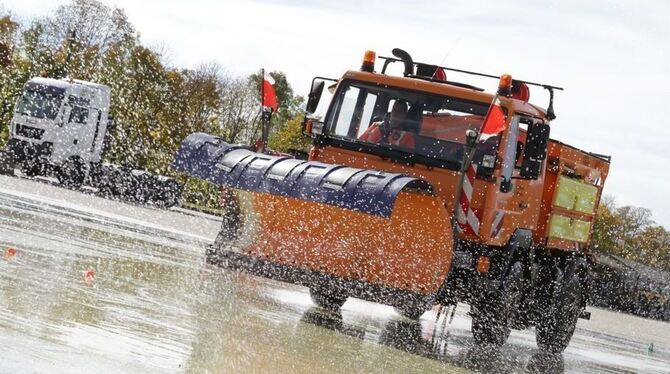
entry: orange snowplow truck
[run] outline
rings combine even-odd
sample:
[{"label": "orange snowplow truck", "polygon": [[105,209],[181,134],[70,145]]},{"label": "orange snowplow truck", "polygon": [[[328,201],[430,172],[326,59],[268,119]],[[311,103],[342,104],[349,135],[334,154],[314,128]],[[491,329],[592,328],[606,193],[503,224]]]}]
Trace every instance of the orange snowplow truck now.
[{"label": "orange snowplow truck", "polygon": [[[380,72],[375,72],[376,54],[366,51],[361,71],[348,71],[329,88],[334,94],[323,121],[306,117],[303,132],[314,139],[308,160],[257,153],[203,133],[192,134],[183,141],[174,163],[175,169],[224,187],[222,229],[206,256],[210,263],[308,287],[315,304],[337,310],[350,296],[393,306],[402,315],[415,320],[434,305],[470,304],[474,339],[480,344],[503,345],[512,328],[536,327],[538,346],[554,352],[562,352],[570,342],[578,317],[589,318],[584,308],[589,295],[589,243],[594,217],[609,167],[609,157],[586,152],[549,138],[549,123],[553,117],[553,92],[561,88],[544,85],[551,97],[547,111],[528,102],[529,87],[537,84],[502,75],[496,93],[487,93],[473,85],[447,80],[445,71],[487,75],[414,62],[404,50],[393,49],[394,57],[380,57],[384,62]],[[308,113],[315,112],[327,79],[315,77],[306,107]],[[399,62],[404,69],[402,76],[386,74],[387,66]]]}]

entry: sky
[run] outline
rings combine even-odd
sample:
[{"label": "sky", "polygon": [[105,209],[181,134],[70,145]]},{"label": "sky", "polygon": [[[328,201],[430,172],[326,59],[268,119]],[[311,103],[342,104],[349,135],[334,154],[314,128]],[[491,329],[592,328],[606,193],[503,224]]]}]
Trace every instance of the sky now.
[{"label": "sky", "polygon": [[[263,68],[284,71],[296,93],[306,95],[313,76],[340,77],[346,70],[359,68],[365,50],[372,49],[380,55],[389,55],[393,47],[405,49],[418,61],[499,75],[508,72],[516,78],[564,87],[566,91],[558,92],[554,105],[558,118],[552,122],[551,137],[586,150],[613,156],[605,193],[614,196],[618,205],[632,205],[650,208],[656,222],[670,229],[670,117],[666,111],[670,105],[670,0],[648,1],[475,1],[360,1],[286,0],[282,1],[146,0],[102,0],[106,4],[123,8],[145,44],[165,50],[165,60],[175,67],[193,68],[204,63],[216,62],[232,74],[250,74]],[[47,15],[66,0],[0,0],[4,8],[23,21]],[[450,75],[448,79],[461,80],[493,91],[497,82]],[[548,100],[546,91],[531,88],[531,102],[545,107]]]}]

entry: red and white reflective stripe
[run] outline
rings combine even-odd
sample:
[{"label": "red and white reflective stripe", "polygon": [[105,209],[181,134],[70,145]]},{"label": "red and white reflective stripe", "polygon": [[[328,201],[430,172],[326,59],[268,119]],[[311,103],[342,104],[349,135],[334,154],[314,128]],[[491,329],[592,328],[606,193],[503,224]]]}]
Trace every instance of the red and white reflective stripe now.
[{"label": "red and white reflective stripe", "polygon": [[[458,227],[461,233],[469,234],[479,236],[482,211],[472,208],[472,202],[475,178],[476,176],[476,165],[470,164],[466,171],[460,196],[459,207],[457,210],[457,219]],[[505,125],[506,117],[497,94],[489,108],[481,127],[480,132],[481,136],[496,135],[505,129]],[[502,214],[493,227],[496,234],[499,232],[499,227],[496,231],[497,226],[502,224]]]},{"label": "red and white reflective stripe", "polygon": [[502,211],[497,211],[493,221],[492,224],[491,238],[494,239],[497,237],[500,232],[503,225],[502,224],[505,213]]},{"label": "red and white reflective stripe", "polygon": [[463,233],[475,235],[479,235],[481,217],[481,213],[477,210],[472,208],[472,202],[476,172],[476,165],[471,164],[466,171],[462,189],[460,196],[460,209],[457,210],[457,221],[459,229]]}]

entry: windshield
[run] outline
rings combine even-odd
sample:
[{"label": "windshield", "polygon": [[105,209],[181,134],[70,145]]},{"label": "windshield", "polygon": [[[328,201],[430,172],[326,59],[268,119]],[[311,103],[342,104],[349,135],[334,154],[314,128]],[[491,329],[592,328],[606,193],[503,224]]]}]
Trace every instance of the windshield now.
[{"label": "windshield", "polygon": [[28,89],[24,91],[23,95],[19,100],[16,111],[18,113],[36,118],[54,120],[58,114],[62,102],[63,96],[59,94]]},{"label": "windshield", "polygon": [[411,154],[444,161],[451,164],[460,164],[464,153],[465,134],[468,129],[479,130],[488,108],[487,104],[468,102],[453,98],[408,90],[356,82],[343,82],[335,99],[335,103],[327,121],[330,135],[358,142],[368,143],[407,152]]}]

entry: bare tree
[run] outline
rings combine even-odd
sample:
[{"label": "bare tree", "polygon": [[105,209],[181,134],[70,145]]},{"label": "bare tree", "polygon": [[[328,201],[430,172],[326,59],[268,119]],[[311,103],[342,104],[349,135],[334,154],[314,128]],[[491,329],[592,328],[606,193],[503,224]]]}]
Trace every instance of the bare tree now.
[{"label": "bare tree", "polygon": [[122,9],[116,8],[111,8],[96,0],[73,0],[69,4],[58,7],[53,16],[41,20],[45,28],[43,43],[55,49],[60,47],[65,39],[71,38],[79,44],[87,48],[94,47],[104,54],[113,44],[121,42],[126,38],[135,37],[136,33]]},{"label": "bare tree", "polygon": [[259,95],[254,86],[245,78],[233,78],[227,77],[222,84],[222,91],[220,119],[220,125],[225,135],[225,139],[232,143],[251,143],[254,139],[257,132],[257,125],[259,121],[260,106]]}]

